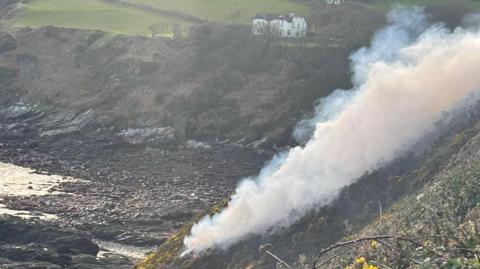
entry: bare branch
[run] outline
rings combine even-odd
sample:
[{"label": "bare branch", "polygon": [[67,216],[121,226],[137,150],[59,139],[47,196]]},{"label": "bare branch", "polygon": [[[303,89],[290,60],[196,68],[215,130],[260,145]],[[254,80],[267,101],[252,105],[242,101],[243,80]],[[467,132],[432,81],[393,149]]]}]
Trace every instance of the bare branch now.
[{"label": "bare branch", "polygon": [[315,269],[320,267],[325,264],[326,264],[332,260],[349,251],[353,249],[356,245],[356,243],[354,246],[350,248],[340,252],[326,260],[317,265],[317,258],[315,261],[312,268]]},{"label": "bare branch", "polygon": [[380,236],[372,236],[360,238],[354,240],[342,242],[338,243],[323,249],[320,252],[317,256],[317,258],[330,251],[339,247],[343,247],[344,246],[358,243],[363,241],[367,241],[383,239],[389,239],[394,237],[395,236],[387,235],[384,235]]},{"label": "bare branch", "polygon": [[287,268],[292,269],[292,267],[287,263],[274,254],[268,250],[264,252],[269,255],[287,267]]}]

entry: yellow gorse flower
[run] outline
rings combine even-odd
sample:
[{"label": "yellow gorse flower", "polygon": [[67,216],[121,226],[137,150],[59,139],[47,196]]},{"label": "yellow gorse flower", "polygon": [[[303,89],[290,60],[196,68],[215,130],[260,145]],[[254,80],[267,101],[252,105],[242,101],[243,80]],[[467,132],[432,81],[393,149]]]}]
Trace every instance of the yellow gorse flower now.
[{"label": "yellow gorse flower", "polygon": [[364,257],[360,257],[356,259],[356,263],[359,264],[365,264],[366,262],[365,258]]},{"label": "yellow gorse flower", "polygon": [[373,265],[368,265],[368,263],[364,263],[362,267],[362,269],[378,269],[378,267]]},{"label": "yellow gorse flower", "polygon": [[374,240],[372,241],[371,241],[370,245],[372,249],[377,249],[378,245],[378,242]]}]

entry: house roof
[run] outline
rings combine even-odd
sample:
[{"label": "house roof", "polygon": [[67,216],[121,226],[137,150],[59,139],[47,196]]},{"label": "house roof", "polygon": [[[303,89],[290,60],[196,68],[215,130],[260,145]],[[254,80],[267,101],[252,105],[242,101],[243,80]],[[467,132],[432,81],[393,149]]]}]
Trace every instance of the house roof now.
[{"label": "house roof", "polygon": [[293,17],[298,18],[302,18],[304,17],[293,15],[283,15],[271,13],[260,13],[262,14],[258,14],[252,19],[261,19],[269,21],[276,20],[274,19],[283,20],[285,21],[292,22]]},{"label": "house roof", "polygon": [[258,14],[253,18],[256,19],[263,19],[269,21],[271,21],[280,17],[282,16],[278,14],[268,13],[261,13],[263,14]]}]

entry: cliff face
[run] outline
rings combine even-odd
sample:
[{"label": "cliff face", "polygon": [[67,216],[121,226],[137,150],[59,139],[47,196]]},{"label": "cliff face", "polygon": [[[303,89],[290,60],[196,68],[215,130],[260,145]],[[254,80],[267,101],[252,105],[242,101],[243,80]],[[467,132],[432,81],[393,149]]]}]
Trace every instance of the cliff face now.
[{"label": "cliff face", "polygon": [[54,109],[68,110],[75,114],[91,111],[93,123],[121,129],[174,128],[177,139],[226,140],[240,141],[246,143],[267,138],[267,144],[285,144],[289,142],[292,126],[300,119],[312,113],[314,101],[338,88],[350,88],[349,56],[352,51],[367,44],[374,33],[384,22],[384,16],[362,5],[346,6],[313,16],[324,18],[322,24],[325,31],[307,39],[292,41],[251,35],[251,27],[219,23],[200,24],[192,28],[187,36],[174,39],[133,36],[113,36],[105,32],[58,28],[49,26],[36,29],[17,29],[9,24],[7,12],[16,4],[16,0],[2,1],[0,17],[5,22],[0,25],[0,86],[2,103],[24,102],[31,105],[37,104],[47,111]]},{"label": "cliff face", "polygon": [[0,3],[0,18],[4,19],[15,6],[19,1],[20,0],[5,0]]},{"label": "cliff face", "polygon": [[207,140],[224,139],[252,141],[266,137],[273,141],[284,143],[288,142],[292,125],[307,112],[311,111],[312,101],[327,94],[333,89],[348,86],[348,49],[323,47],[305,48],[287,46],[251,36],[248,29],[240,26],[206,25],[194,29],[189,40],[173,40],[158,38],[115,36],[100,32],[49,27],[37,29],[4,30],[0,35],[0,78],[1,102],[6,105],[21,101],[47,111],[60,110],[79,115],[87,112],[91,114],[91,122],[97,125],[126,129],[172,128],[177,139],[193,138]]}]

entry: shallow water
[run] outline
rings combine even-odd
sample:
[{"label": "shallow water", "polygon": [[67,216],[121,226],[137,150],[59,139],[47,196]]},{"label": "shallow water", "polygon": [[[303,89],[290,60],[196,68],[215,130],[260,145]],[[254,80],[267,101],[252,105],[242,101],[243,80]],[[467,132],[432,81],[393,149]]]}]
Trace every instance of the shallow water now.
[{"label": "shallow water", "polygon": [[37,195],[58,194],[58,192],[48,192],[52,187],[57,186],[61,183],[66,182],[74,182],[79,180],[53,175],[36,174],[33,170],[13,165],[12,164],[0,163],[0,197],[11,196],[30,196]]},{"label": "shallow water", "polygon": [[2,201],[0,198],[0,215],[4,215],[4,214],[18,217],[26,219],[37,218],[43,220],[55,220],[59,218],[55,215],[45,213],[28,211],[10,209],[5,207],[5,205],[1,203]]},{"label": "shallow water", "polygon": [[130,258],[132,260],[139,260],[144,258],[147,253],[152,251],[156,249],[154,248],[146,248],[120,244],[119,243],[109,242],[99,240],[95,240],[93,241],[97,244],[104,250],[99,252],[98,256],[102,256],[104,252],[105,253],[112,253],[119,254],[126,257]]},{"label": "shallow water", "polygon": [[38,218],[48,220],[53,220],[57,218],[57,216],[39,212],[23,211],[8,209],[2,202],[3,198],[11,196],[38,196],[50,194],[59,194],[62,192],[55,191],[51,191],[52,187],[57,186],[64,182],[77,182],[78,180],[71,178],[66,178],[55,175],[43,175],[34,173],[34,171],[30,169],[4,163],[0,163],[0,214],[6,214],[16,216],[23,218]]},{"label": "shallow water", "polygon": [[[62,192],[55,191],[51,191],[52,188],[58,186],[62,183],[67,182],[81,182],[82,180],[67,178],[56,175],[48,175],[36,174],[33,170],[13,165],[0,162],[0,215],[4,214],[11,215],[27,219],[36,218],[44,220],[55,220],[59,218],[55,215],[33,211],[28,211],[9,209],[2,202],[4,197],[15,196],[36,196],[56,194],[62,194]],[[133,260],[138,260],[143,258],[147,252],[153,251],[154,249],[138,247],[103,241],[99,240],[94,240],[103,250],[97,255],[100,257],[108,253],[119,254]]]}]

